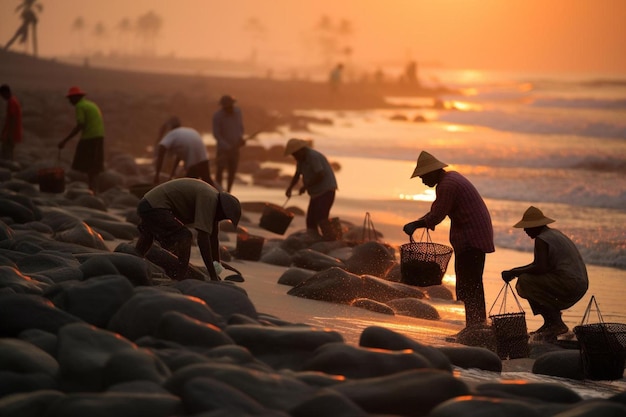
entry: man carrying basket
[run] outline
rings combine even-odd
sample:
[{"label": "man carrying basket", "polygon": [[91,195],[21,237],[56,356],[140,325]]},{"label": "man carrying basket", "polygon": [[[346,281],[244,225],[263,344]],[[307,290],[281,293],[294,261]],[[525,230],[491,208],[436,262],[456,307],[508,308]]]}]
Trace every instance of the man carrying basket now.
[{"label": "man carrying basket", "polygon": [[402,230],[411,237],[417,228],[428,228],[432,230],[448,216],[451,221],[449,238],[455,254],[456,298],[464,302],[466,315],[466,327],[484,326],[486,322],[486,312],[483,281],[483,275],[486,253],[494,253],[493,230],[490,214],[482,198],[474,186],[458,172],[444,170],[448,165],[438,160],[428,152],[422,151],[418,157],[417,164],[411,178],[420,177],[423,183],[429,187],[436,187],[436,200],[432,203],[430,211],[420,218],[405,225]]}]

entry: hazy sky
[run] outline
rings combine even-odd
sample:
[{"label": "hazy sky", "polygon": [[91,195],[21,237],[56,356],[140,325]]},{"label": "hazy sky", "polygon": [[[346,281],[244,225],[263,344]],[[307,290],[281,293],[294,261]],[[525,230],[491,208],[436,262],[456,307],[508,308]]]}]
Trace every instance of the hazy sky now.
[{"label": "hazy sky", "polygon": [[[90,50],[127,51],[143,46],[134,36],[123,38],[115,27],[124,17],[133,21],[151,10],[164,20],[154,47],[159,54],[173,54],[183,57],[197,56],[241,60],[250,56],[255,47],[259,61],[269,65],[290,62],[313,64],[323,59],[315,27],[325,14],[334,27],[344,20],[350,23],[352,34],[335,37],[339,48],[351,47],[351,62],[372,67],[414,59],[425,64],[437,62],[448,68],[539,71],[596,72],[626,74],[626,0],[218,0],[38,0],[43,6],[38,27],[39,53],[43,56],[53,56]],[[3,46],[19,26],[20,20],[14,9],[22,0],[0,0],[0,42]],[[251,32],[244,29],[245,23],[255,17],[264,29],[264,37],[254,40]],[[86,26],[83,35],[72,30],[72,24],[78,16],[84,18]],[[107,29],[105,36],[98,38],[92,34],[98,21]],[[337,61],[346,56],[336,55],[332,59]],[[20,46],[14,50],[25,50]]]}]

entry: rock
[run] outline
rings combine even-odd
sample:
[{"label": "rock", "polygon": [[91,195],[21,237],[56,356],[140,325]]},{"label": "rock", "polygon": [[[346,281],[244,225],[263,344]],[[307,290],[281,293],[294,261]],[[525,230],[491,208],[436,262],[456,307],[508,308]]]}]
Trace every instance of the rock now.
[{"label": "rock", "polygon": [[584,373],[581,362],[580,353],[578,350],[561,350],[557,351],[549,352],[538,357],[535,361],[532,368],[532,373],[572,379],[575,380],[581,380],[585,379]]},{"label": "rock", "polygon": [[340,260],[310,249],[301,249],[296,252],[293,257],[292,260],[293,265],[297,267],[318,271],[322,271],[332,267],[345,268],[345,265]]},{"label": "rock", "polygon": [[466,369],[474,368],[500,373],[502,370],[502,363],[499,357],[492,351],[485,348],[465,346],[463,347],[456,347],[444,346],[437,349],[446,355],[452,364],[461,368]]},{"label": "rock", "polygon": [[439,405],[432,410],[428,417],[454,417],[470,415],[489,417],[504,416],[529,417],[540,417],[544,415],[536,410],[527,403],[517,400],[495,398],[476,396],[463,397],[451,399]]},{"label": "rock", "polygon": [[183,280],[185,281],[176,282],[174,286],[183,294],[199,298],[205,302],[213,312],[221,316],[227,321],[234,314],[238,314],[245,315],[254,319],[258,318],[257,312],[255,307],[250,300],[245,290],[237,286],[218,281],[210,281],[206,282],[195,280]]},{"label": "rock", "polygon": [[103,275],[60,288],[58,292],[51,299],[57,307],[97,327],[106,328],[110,319],[125,302],[133,296],[133,286],[127,278],[121,275]]},{"label": "rock", "polygon": [[[85,323],[73,323],[65,326],[58,331],[57,357],[60,367],[60,373],[67,388],[73,387],[82,391],[100,391],[105,387],[103,371],[106,364],[113,355],[124,350],[135,350],[136,346],[131,342],[117,334],[106,330],[99,329]],[[133,367],[132,363],[126,365]]]},{"label": "rock", "polygon": [[287,369],[300,370],[304,361],[312,357],[317,348],[329,343],[343,342],[342,336],[335,331],[314,329],[304,326],[293,326],[271,327],[256,325],[231,325],[226,327],[225,331],[235,343],[246,348],[257,358],[275,369]]},{"label": "rock", "polygon": [[0,370],[26,374],[31,373],[40,373],[55,377],[59,367],[56,359],[36,346],[22,340],[14,338],[0,338]]},{"label": "rock", "polygon": [[141,290],[135,290],[135,294],[128,300],[121,307],[110,320],[108,329],[118,333],[130,340],[135,340],[143,336],[154,334],[158,327],[158,323],[163,315],[170,311],[177,311],[190,317],[223,328],[223,318],[217,315],[207,306],[205,302],[197,298],[175,293],[162,291],[154,288],[146,288]]},{"label": "rock", "polygon": [[427,359],[412,351],[388,351],[363,347],[356,347],[341,343],[328,343],[318,348],[313,356],[302,365],[303,370],[315,371],[344,376],[351,379],[369,378],[389,375],[410,369],[430,368],[431,364]]},{"label": "rock", "polygon": [[466,384],[448,372],[431,369],[412,369],[380,377],[351,380],[333,387],[332,389],[347,397],[367,412],[371,414],[382,414],[410,416],[425,416],[438,405],[452,398],[469,395],[470,391]]},{"label": "rock", "polygon": [[0,337],[16,337],[21,332],[28,329],[40,329],[55,334],[57,333],[59,329],[67,324],[81,322],[80,319],[55,307],[49,300],[37,295],[22,294],[0,293],[0,324]]},{"label": "rock", "polygon": [[315,274],[315,272],[304,268],[291,267],[285,270],[279,278],[278,281],[279,284],[291,286],[296,286]]},{"label": "rock", "polygon": [[353,248],[352,255],[345,263],[346,267],[348,271],[358,275],[362,275],[366,274],[381,277],[385,276],[386,272],[394,263],[394,255],[384,244],[374,241],[370,241],[358,245]]},{"label": "rock", "polygon": [[215,379],[236,389],[252,398],[264,407],[276,410],[285,411],[290,410],[312,396],[318,390],[294,378],[273,372],[264,372],[230,364],[213,362],[203,364],[189,365],[175,372],[165,385],[168,390],[176,395],[182,395],[187,382],[199,377]]},{"label": "rock", "polygon": [[388,301],[387,304],[394,310],[396,314],[430,320],[440,320],[440,315],[434,306],[415,298],[401,298]]},{"label": "rock", "polygon": [[234,343],[232,339],[217,326],[194,319],[176,311],[164,312],[159,321],[154,336],[161,339],[169,340],[184,346],[194,346],[207,348]]},{"label": "rock", "polygon": [[398,333],[386,328],[378,326],[369,326],[362,331],[358,345],[365,347],[392,350],[400,350],[411,349],[426,358],[431,364],[435,368],[447,371],[452,371],[451,363],[447,356],[438,349],[418,342]]}]

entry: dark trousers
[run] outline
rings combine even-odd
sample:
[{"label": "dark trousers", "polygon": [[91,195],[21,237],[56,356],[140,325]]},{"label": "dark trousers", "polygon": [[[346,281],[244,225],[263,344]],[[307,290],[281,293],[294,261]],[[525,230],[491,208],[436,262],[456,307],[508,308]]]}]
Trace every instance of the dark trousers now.
[{"label": "dark trousers", "polygon": [[485,261],[485,253],[477,249],[471,248],[459,253],[455,253],[456,293],[457,299],[463,301],[465,305],[466,317],[466,326],[484,324],[486,320],[486,311],[483,281],[483,276]]},{"label": "dark trousers", "polygon": [[310,199],[308,209],[307,208],[306,225],[307,229],[312,229],[317,230],[320,222],[329,218],[330,210],[334,202],[335,196],[335,190],[330,190],[318,196],[312,197]]},{"label": "dark trousers", "polygon": [[228,150],[217,150],[216,161],[216,183],[222,187],[222,181],[224,170],[227,170],[228,177],[227,182],[226,190],[230,192],[235,179],[236,172],[237,172],[240,154],[240,149],[238,147]]}]

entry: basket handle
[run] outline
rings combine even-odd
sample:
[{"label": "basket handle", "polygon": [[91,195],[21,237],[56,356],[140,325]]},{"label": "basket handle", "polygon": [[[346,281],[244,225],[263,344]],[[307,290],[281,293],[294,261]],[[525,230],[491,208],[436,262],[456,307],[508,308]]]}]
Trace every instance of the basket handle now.
[{"label": "basket handle", "polygon": [[287,197],[286,201],[283,203],[282,208],[285,208],[286,205],[290,198],[291,197]]},{"label": "basket handle", "polygon": [[[428,243],[432,243],[432,241],[428,228],[423,228],[422,233],[420,238],[420,242],[424,242],[424,241]],[[410,241],[410,243],[415,243],[415,241],[412,233],[409,237]],[[426,235],[426,239],[424,239],[424,235]]]},{"label": "basket handle", "polygon": [[367,237],[367,241],[377,241],[377,234],[372,219],[371,221],[371,216],[369,212],[366,212],[363,224],[362,237],[361,241],[365,242]]},{"label": "basket handle", "polygon": [[598,316],[599,323],[604,323],[604,320],[599,308],[597,302],[595,298],[595,295],[592,295],[581,321],[581,325],[583,325],[587,323],[588,322],[592,307],[592,303],[593,304],[595,305],[595,309]]},{"label": "basket handle", "polygon": [[491,313],[497,302],[502,295],[502,301],[500,305],[499,314],[502,314],[506,312],[507,293],[508,295],[509,291],[512,295],[517,305],[519,313],[524,311],[513,289],[510,284],[510,282],[506,282],[499,292],[494,302],[489,311],[489,314],[491,317]]}]

